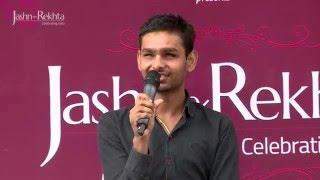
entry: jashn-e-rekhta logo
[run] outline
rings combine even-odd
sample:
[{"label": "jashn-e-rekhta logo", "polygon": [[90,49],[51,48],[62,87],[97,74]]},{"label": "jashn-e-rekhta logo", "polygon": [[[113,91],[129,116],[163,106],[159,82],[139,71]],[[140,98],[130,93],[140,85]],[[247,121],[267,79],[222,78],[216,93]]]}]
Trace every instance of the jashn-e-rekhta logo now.
[{"label": "jashn-e-rekhta logo", "polygon": [[37,12],[33,13],[23,12],[25,11],[19,12],[13,9],[12,18],[12,26],[13,26],[19,23],[39,23],[42,25],[65,25],[65,16],[63,13],[59,12],[54,12],[39,10]]}]

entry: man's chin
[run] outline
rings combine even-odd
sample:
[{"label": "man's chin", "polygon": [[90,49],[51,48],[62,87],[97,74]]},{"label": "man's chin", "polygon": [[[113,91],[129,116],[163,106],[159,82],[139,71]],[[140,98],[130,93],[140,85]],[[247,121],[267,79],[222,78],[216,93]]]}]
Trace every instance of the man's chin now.
[{"label": "man's chin", "polygon": [[171,86],[167,84],[160,84],[159,88],[158,89],[158,93],[164,93],[173,92],[177,90],[179,88]]},{"label": "man's chin", "polygon": [[160,84],[160,86],[158,88],[158,92],[165,92],[170,90],[170,87],[165,84]]}]

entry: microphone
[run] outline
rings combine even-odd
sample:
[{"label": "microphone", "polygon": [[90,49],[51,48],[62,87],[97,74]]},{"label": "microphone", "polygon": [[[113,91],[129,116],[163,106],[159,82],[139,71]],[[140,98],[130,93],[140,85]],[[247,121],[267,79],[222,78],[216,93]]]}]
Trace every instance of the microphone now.
[{"label": "microphone", "polygon": [[[160,75],[157,71],[151,70],[153,71],[149,71],[146,76],[144,82],[144,93],[148,95],[151,99],[152,101],[153,102],[158,88],[160,84]],[[147,129],[147,127],[149,119],[147,118],[142,118],[137,121],[137,131],[140,136],[142,136],[144,133],[145,129]]]}]

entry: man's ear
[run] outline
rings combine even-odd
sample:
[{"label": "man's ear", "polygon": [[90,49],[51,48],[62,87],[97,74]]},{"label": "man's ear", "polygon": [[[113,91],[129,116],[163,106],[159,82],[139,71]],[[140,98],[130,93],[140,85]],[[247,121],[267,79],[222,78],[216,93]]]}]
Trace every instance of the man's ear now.
[{"label": "man's ear", "polygon": [[197,63],[198,58],[198,54],[196,50],[192,50],[192,52],[190,52],[187,58],[187,65],[186,69],[188,72],[192,72],[195,68]]},{"label": "man's ear", "polygon": [[137,65],[139,70],[141,70],[141,53],[140,48],[137,52]]}]

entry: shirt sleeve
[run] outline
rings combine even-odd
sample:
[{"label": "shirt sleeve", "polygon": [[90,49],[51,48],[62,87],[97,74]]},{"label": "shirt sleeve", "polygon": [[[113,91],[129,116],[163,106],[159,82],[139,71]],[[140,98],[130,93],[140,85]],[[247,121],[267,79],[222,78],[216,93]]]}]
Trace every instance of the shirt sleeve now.
[{"label": "shirt sleeve", "polygon": [[150,168],[151,156],[142,154],[137,152],[132,148],[129,155],[124,148],[121,142],[119,135],[120,131],[114,122],[115,118],[111,113],[107,113],[102,116],[99,122],[98,127],[98,147],[103,166],[104,174],[104,180],[143,180],[150,179]]},{"label": "shirt sleeve", "polygon": [[231,121],[228,119],[223,119],[226,120],[223,124],[226,124],[221,128],[222,132],[222,136],[221,136],[219,141],[219,145],[216,152],[215,158],[210,174],[210,180],[218,180],[222,179],[227,180],[238,180],[239,178],[238,165],[238,160],[237,141],[234,128]]}]

